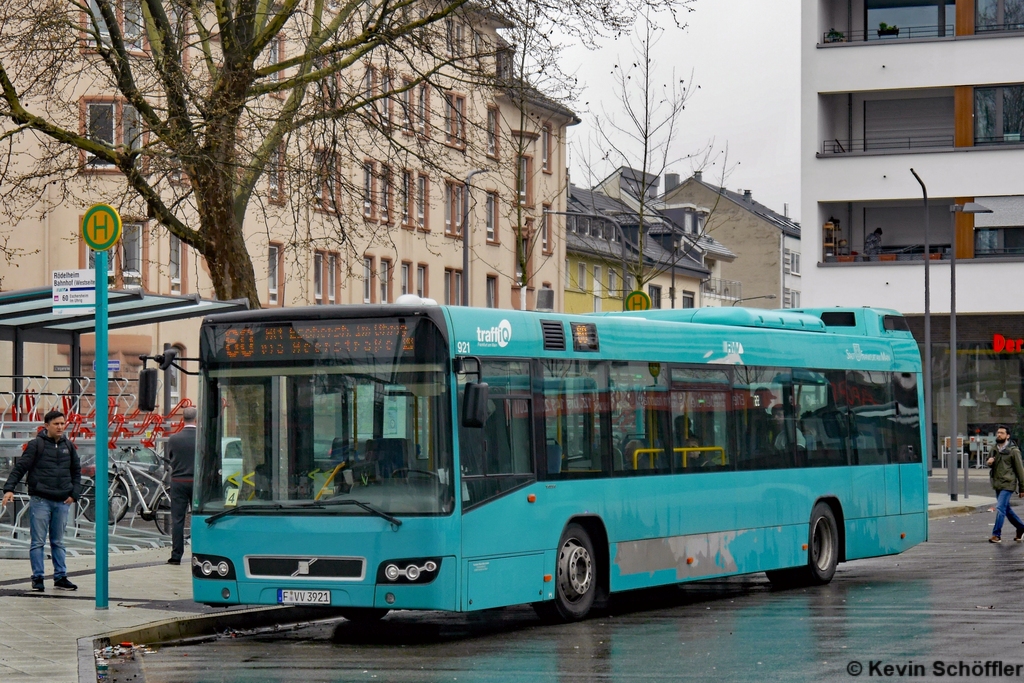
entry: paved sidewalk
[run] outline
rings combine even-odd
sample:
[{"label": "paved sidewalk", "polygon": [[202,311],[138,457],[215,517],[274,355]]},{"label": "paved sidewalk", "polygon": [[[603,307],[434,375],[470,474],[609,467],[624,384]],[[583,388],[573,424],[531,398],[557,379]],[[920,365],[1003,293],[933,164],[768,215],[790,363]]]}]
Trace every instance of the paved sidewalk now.
[{"label": "paved sidewalk", "polygon": [[[28,560],[0,560],[0,680],[5,682],[42,681],[49,683],[78,683],[77,639],[168,618],[214,611],[191,600],[191,573],[188,554],[180,566],[166,565],[169,548],[140,551],[109,556],[109,610],[95,610],[95,557],[68,558],[69,578],[80,587],[76,592],[53,590],[51,578],[47,576],[45,593],[31,593],[30,588],[30,569]],[[52,572],[52,566],[47,558],[47,570]]]}]

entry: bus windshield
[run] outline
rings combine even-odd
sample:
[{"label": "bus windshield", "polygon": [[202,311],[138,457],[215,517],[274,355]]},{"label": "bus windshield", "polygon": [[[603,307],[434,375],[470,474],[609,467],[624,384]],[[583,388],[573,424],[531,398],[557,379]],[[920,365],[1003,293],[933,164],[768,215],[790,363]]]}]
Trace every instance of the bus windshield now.
[{"label": "bus windshield", "polygon": [[322,508],[333,514],[365,514],[356,504],[331,505],[341,501],[357,501],[389,514],[435,515],[451,513],[453,504],[451,425],[446,346],[437,327],[429,319],[411,318],[327,321],[246,322],[204,326],[201,346],[205,381],[200,456],[197,477],[199,512],[213,513],[236,507],[284,504],[277,510]]}]

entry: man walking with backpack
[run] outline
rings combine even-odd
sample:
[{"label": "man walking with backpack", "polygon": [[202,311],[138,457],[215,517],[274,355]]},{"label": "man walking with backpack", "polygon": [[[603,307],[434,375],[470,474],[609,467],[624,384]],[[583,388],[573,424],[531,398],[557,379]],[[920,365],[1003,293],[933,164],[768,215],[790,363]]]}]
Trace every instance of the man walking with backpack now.
[{"label": "man walking with backpack", "polygon": [[1002,527],[1006,517],[1016,529],[1015,541],[1020,542],[1024,539],[1024,523],[1009,505],[1013,492],[1018,490],[1020,497],[1024,497],[1024,466],[1019,448],[1009,438],[1008,427],[1000,426],[996,432],[996,446],[987,461],[990,471],[990,480],[997,495],[996,515],[992,535],[988,540],[992,543],[1000,543]]},{"label": "man walking with backpack", "polygon": [[45,557],[44,549],[46,538],[49,533],[55,589],[77,590],[77,586],[67,579],[63,539],[69,508],[81,495],[81,469],[79,457],[75,446],[63,436],[66,421],[63,412],[52,410],[44,416],[45,430],[28,443],[25,452],[17,461],[4,485],[3,504],[9,504],[13,500],[15,488],[26,474],[30,498],[29,509],[31,524],[30,558],[32,573],[32,591],[44,591]]}]

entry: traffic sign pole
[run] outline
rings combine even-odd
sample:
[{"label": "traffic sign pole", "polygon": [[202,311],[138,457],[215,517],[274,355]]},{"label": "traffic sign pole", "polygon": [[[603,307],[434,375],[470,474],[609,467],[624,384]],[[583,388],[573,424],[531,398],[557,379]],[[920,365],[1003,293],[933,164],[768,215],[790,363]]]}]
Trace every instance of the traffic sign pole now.
[{"label": "traffic sign pole", "polygon": [[109,414],[108,391],[108,338],[107,251],[97,251],[95,257],[96,299],[95,318],[96,383],[95,424],[96,445],[95,490],[96,579],[95,596],[96,609],[103,610],[108,608],[109,571],[108,566],[109,539],[108,534],[108,434]]},{"label": "traffic sign pole", "polygon": [[122,231],[121,217],[114,208],[105,204],[97,204],[88,209],[82,221],[82,232],[84,241],[95,253],[95,365],[96,381],[95,400],[96,430],[95,492],[96,578],[95,597],[96,609],[105,611],[108,607],[109,568],[108,561],[109,546],[108,523],[109,504],[108,495],[108,434],[109,416],[108,383],[108,300],[107,251],[119,241]]}]

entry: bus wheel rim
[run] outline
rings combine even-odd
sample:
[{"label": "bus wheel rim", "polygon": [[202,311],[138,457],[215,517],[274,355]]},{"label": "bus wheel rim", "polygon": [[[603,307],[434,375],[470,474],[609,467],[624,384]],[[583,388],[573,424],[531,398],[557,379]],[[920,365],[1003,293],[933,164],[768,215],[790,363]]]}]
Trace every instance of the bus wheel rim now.
[{"label": "bus wheel rim", "polygon": [[574,539],[569,539],[562,547],[559,559],[559,582],[564,596],[571,601],[575,601],[586,595],[591,586],[593,575],[593,565],[589,552]]},{"label": "bus wheel rim", "polygon": [[823,518],[819,518],[815,523],[812,540],[812,548],[814,552],[814,562],[818,569],[822,571],[828,570],[831,565],[833,553],[834,553],[833,542],[830,526],[827,520]]}]

